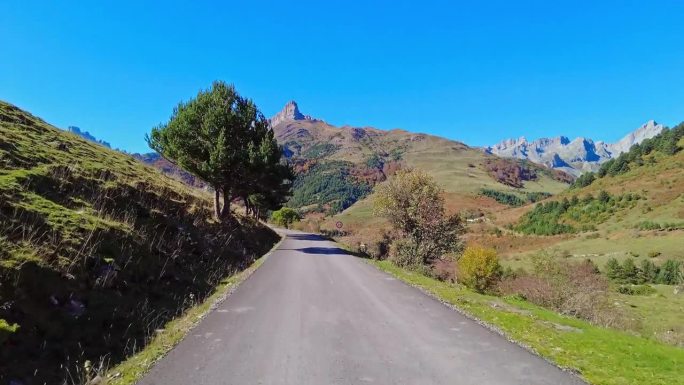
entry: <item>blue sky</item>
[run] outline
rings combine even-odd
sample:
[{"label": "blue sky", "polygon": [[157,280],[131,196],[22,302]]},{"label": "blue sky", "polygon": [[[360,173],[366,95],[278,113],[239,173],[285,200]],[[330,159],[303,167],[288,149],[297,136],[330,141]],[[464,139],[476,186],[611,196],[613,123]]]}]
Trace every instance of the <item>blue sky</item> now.
[{"label": "blue sky", "polygon": [[128,151],[147,151],[143,138],[150,128],[167,119],[178,101],[188,99],[217,78],[234,83],[241,93],[254,99],[267,116],[276,113],[288,100],[295,99],[303,112],[337,125],[348,124],[426,132],[477,145],[491,144],[508,137],[585,136],[612,142],[650,118],[673,126],[684,119],[684,1],[491,1],[483,2],[325,1],[154,2],[121,0],[89,2],[65,1],[6,1],[0,13],[0,98],[26,109],[60,127],[75,125]]}]

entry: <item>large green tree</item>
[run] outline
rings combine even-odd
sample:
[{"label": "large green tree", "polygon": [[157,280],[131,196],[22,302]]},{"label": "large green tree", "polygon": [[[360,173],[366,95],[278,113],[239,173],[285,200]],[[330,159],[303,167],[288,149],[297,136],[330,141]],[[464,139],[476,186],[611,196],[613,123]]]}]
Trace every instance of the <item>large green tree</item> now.
[{"label": "large green tree", "polygon": [[[227,217],[230,213],[230,202],[237,197],[242,197],[248,206],[248,197],[252,195],[261,199],[253,199],[271,209],[278,208],[289,192],[289,182],[293,177],[288,165],[281,163],[282,151],[276,143],[268,121],[251,100],[241,97],[233,86],[217,80],[209,89],[200,91],[195,98],[187,102],[181,102],[175,109],[169,121],[154,128],[147,139],[150,146],[168,160],[203,180],[214,189],[214,215],[219,219]],[[224,202],[221,207],[220,197]]]},{"label": "large green tree", "polygon": [[268,121],[256,108],[252,102],[248,100],[245,104],[245,109],[242,113],[246,120],[252,122],[248,142],[245,149],[245,159],[243,171],[244,176],[240,184],[233,187],[233,195],[242,199],[245,206],[246,213],[258,218],[264,218],[267,211],[278,209],[285,203],[291,192],[291,185],[294,178],[294,173],[290,166],[282,160],[283,149],[278,144]]}]

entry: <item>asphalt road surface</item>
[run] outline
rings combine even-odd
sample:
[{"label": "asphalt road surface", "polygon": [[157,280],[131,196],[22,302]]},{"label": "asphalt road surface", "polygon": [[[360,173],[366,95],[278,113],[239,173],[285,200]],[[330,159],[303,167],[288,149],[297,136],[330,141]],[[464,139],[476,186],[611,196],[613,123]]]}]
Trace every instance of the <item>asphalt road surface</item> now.
[{"label": "asphalt road surface", "polygon": [[314,235],[290,231],[279,247],[252,276],[190,332],[188,336],[147,374],[139,384],[149,385],[230,384],[283,384],[302,385],[349,384],[447,384],[451,385],[526,384],[584,384],[578,378],[561,370],[420,292],[341,250],[336,244]]}]

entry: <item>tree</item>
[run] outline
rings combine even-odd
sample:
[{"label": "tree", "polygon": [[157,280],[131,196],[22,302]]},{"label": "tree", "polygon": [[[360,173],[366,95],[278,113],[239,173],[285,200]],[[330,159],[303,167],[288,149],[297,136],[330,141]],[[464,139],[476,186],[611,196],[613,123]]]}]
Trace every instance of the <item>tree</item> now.
[{"label": "tree", "polygon": [[410,169],[399,170],[388,182],[377,187],[374,202],[374,214],[388,219],[394,228],[400,232],[408,240],[402,248],[403,252],[410,252],[425,265],[447,253],[460,251],[462,247],[461,236],[464,231],[464,226],[459,216],[446,216],[444,206],[443,191],[431,177],[422,171]]},{"label": "tree", "polygon": [[245,121],[251,122],[252,129],[248,131],[248,137],[242,183],[233,187],[233,196],[242,198],[245,206],[246,213],[260,219],[269,210],[279,209],[284,204],[291,193],[292,182],[294,178],[294,173],[290,166],[282,160],[283,149],[278,144],[268,121],[250,100],[246,100],[241,115]]},{"label": "tree", "polygon": [[682,273],[680,270],[681,262],[675,260],[669,259],[660,267],[659,273],[657,277],[656,282],[660,284],[672,285],[676,285],[682,282]]},{"label": "tree", "polygon": [[457,277],[459,281],[468,287],[480,292],[484,292],[490,288],[498,281],[502,274],[502,269],[500,265],[496,251],[490,248],[476,247],[468,247],[458,261]]},{"label": "tree", "polygon": [[292,208],[286,207],[285,207],[273,212],[271,216],[271,220],[277,225],[287,228],[293,223],[299,221],[301,218],[298,212]]},{"label": "tree", "polygon": [[[282,150],[276,143],[268,121],[251,100],[241,97],[233,86],[217,80],[209,89],[200,91],[194,99],[178,104],[168,122],[155,127],[147,138],[149,145],[166,159],[203,180],[214,190],[214,211],[217,219],[226,218],[230,213],[230,202],[237,197],[242,197],[249,210],[248,196],[261,193],[263,199],[253,199],[269,209],[280,207],[288,195],[292,172],[286,164],[281,164]],[[223,196],[223,208],[219,202]]]},{"label": "tree", "polygon": [[658,267],[650,260],[645,259],[641,261],[639,275],[639,280],[643,283],[655,283],[658,273]]},{"label": "tree", "polygon": [[622,277],[622,268],[617,259],[611,257],[607,262],[605,266],[605,273],[608,278],[612,280],[620,280]]},{"label": "tree", "polygon": [[570,187],[571,189],[575,189],[585,187],[590,185],[594,182],[595,178],[595,176],[593,172],[588,172],[579,176],[575,181]]},{"label": "tree", "polygon": [[[240,122],[238,108],[244,101],[232,85],[217,81],[212,84],[210,89],[200,91],[195,98],[187,102],[182,102],[175,108],[169,121],[152,129],[147,141],[151,148],[158,152],[166,159],[203,180],[214,189],[214,209],[217,219],[229,215],[230,205],[230,191],[226,188],[236,181],[244,161],[244,153],[246,134],[245,125]],[[219,200],[221,193],[224,199],[222,209]]]},{"label": "tree", "polygon": [[610,194],[604,190],[600,190],[599,194],[597,199],[602,203],[608,203],[610,200]]},{"label": "tree", "polygon": [[637,284],[639,274],[639,270],[632,259],[629,258],[624,260],[621,270],[621,281],[625,283],[633,284]]}]

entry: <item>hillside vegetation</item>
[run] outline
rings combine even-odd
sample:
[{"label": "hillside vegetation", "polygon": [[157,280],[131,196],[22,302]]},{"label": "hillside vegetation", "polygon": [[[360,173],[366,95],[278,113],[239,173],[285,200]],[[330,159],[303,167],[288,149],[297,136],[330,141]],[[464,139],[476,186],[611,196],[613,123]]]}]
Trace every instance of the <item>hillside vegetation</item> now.
[{"label": "hillside vegetation", "polygon": [[[368,127],[333,126],[321,120],[287,120],[278,123],[274,128],[276,137],[290,159],[297,167],[299,181],[295,181],[293,198],[288,205],[308,212],[312,211],[335,214],[342,210],[354,211],[375,185],[384,181],[400,168],[411,167],[423,170],[434,176],[450,198],[451,206],[464,206],[468,209],[478,209],[484,203],[488,210],[502,207],[492,199],[479,197],[479,191],[484,188],[511,193],[521,193],[534,192],[546,194],[554,194],[566,189],[573,178],[567,174],[528,162],[498,158],[459,142],[424,134],[412,133],[398,129],[386,131]],[[307,191],[298,192],[302,186],[307,186]],[[313,178],[315,186],[308,185]],[[362,203],[358,208],[363,211]]]},{"label": "hillside vegetation", "polygon": [[608,232],[615,232],[626,229],[647,230],[676,230],[684,227],[684,170],[684,157],[682,153],[684,149],[684,123],[672,129],[666,129],[656,136],[632,147],[629,151],[603,164],[596,174],[588,173],[577,179],[568,191],[554,198],[550,202],[538,204],[520,219],[517,229],[529,233],[549,235],[580,230],[594,230],[602,228]]},{"label": "hillside vegetation", "polygon": [[672,286],[682,282],[684,255],[684,154],[683,124],[645,141],[602,167],[597,174],[584,174],[570,189],[539,204],[505,210],[496,222],[471,229],[471,242],[495,246],[503,256],[502,264],[514,270],[519,268],[530,269],[535,254],[541,249],[553,250],[567,261],[579,262],[590,260],[611,282],[610,297],[635,323],[629,327],[630,331],[669,344],[684,346],[684,327],[680,321],[684,310],[684,297]]},{"label": "hillside vegetation", "polygon": [[277,239],[277,235],[254,220],[237,216],[223,223],[212,221],[212,198],[142,164],[130,156],[108,149],[56,128],[8,103],[0,103],[0,384],[15,380],[25,384],[61,383],[63,379],[76,377],[85,360],[113,365],[139,350],[165,323],[211,293],[216,283],[266,251]]}]

